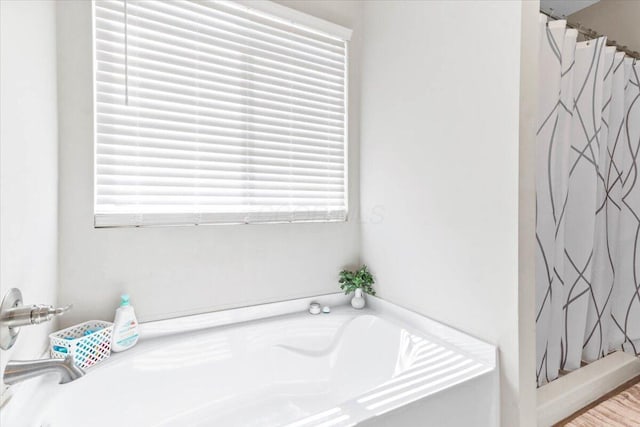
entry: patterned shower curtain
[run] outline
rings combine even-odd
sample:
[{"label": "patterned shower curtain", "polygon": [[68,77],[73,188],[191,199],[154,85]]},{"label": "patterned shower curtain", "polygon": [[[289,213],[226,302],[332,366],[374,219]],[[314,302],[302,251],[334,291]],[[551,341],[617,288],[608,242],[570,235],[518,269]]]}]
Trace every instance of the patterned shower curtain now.
[{"label": "patterned shower curtain", "polygon": [[582,362],[591,362],[617,349],[640,355],[640,175],[640,63],[608,46],[604,37],[584,42],[577,42],[577,30],[566,28],[566,21],[549,21],[541,14],[540,63],[538,125],[536,141],[536,231],[537,377],[539,386],[556,378],[560,372],[579,368]]}]

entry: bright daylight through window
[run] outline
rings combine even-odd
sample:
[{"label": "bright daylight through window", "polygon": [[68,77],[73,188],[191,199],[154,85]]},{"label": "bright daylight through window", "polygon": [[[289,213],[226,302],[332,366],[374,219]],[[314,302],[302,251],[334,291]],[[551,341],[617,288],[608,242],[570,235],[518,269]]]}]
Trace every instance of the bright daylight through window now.
[{"label": "bright daylight through window", "polygon": [[312,221],[345,220],[347,211],[347,43],[351,31],[267,1],[259,10],[234,1],[171,1],[99,0],[94,3],[95,65],[95,226]]}]

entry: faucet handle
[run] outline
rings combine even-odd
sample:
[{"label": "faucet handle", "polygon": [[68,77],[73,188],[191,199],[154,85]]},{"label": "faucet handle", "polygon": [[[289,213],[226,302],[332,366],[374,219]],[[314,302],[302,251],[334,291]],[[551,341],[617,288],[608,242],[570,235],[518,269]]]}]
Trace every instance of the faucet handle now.
[{"label": "faucet handle", "polygon": [[30,324],[38,324],[47,321],[51,320],[54,316],[58,316],[63,314],[70,310],[74,306],[71,304],[64,307],[55,308],[50,305],[34,305],[31,307],[30,318]]},{"label": "faucet handle", "polygon": [[73,305],[68,305],[64,307],[55,308],[51,305],[23,305],[22,295],[19,289],[13,287],[3,298],[0,304],[0,349],[7,350],[12,347],[16,340],[21,327],[35,324],[39,324],[50,320],[55,316],[61,315],[70,310]]},{"label": "faucet handle", "polygon": [[70,304],[63,307],[55,308],[53,313],[55,316],[62,315],[67,312],[71,310],[73,308],[73,304]]}]

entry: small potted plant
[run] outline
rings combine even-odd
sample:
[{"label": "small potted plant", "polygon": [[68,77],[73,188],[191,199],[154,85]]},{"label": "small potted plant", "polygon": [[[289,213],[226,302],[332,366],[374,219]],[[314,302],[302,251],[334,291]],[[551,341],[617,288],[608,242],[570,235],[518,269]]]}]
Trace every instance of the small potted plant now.
[{"label": "small potted plant", "polygon": [[365,264],[361,268],[355,271],[344,270],[340,272],[340,277],[339,281],[341,289],[347,294],[354,292],[355,295],[351,301],[351,305],[357,309],[362,309],[365,305],[365,300],[363,296],[363,292],[374,296],[376,294],[372,287],[374,283],[374,279],[372,275],[368,270]]}]

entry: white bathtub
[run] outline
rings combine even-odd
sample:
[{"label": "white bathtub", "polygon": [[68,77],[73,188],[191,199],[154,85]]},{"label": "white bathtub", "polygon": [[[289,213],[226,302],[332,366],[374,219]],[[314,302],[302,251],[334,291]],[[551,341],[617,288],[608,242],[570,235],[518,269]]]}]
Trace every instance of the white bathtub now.
[{"label": "white bathtub", "polygon": [[433,321],[378,299],[369,298],[369,308],[357,311],[346,305],[343,297],[332,295],[314,299],[335,305],[331,313],[313,316],[304,311],[311,298],[144,324],[139,345],[127,352],[119,353],[87,372],[85,377],[65,385],[54,384],[54,378],[44,378],[37,392],[27,391],[29,384],[25,382],[2,412],[2,426],[96,427],[107,426],[300,426],[346,426],[358,424],[376,426],[496,426],[498,417],[497,367],[494,347]]}]

